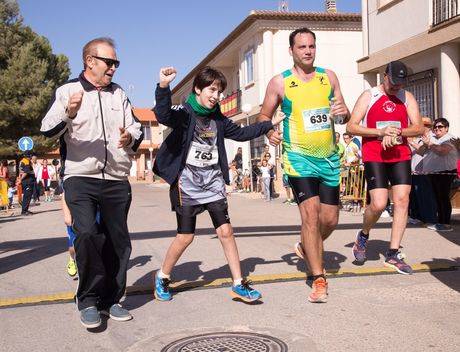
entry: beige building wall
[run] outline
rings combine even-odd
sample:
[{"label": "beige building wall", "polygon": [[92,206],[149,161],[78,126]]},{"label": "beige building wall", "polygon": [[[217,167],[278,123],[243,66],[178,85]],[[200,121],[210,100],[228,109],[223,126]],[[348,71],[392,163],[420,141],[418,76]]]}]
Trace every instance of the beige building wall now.
[{"label": "beige building wall", "polygon": [[[410,0],[383,2],[380,0],[368,0],[367,7],[369,38],[369,53],[373,53],[383,49],[424,32],[430,27],[430,11],[431,1],[427,0]],[[379,3],[387,4],[379,7]],[[367,15],[363,12],[363,18]]]}]

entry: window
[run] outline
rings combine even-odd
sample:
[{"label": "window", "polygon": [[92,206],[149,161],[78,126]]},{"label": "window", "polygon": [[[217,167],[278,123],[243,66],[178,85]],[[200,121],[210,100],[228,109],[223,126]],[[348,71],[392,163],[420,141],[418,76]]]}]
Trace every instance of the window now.
[{"label": "window", "polygon": [[261,155],[264,149],[265,141],[264,135],[263,135],[251,140],[250,141],[251,156],[253,158],[251,159],[260,158]]},{"label": "window", "polygon": [[413,94],[419,106],[421,115],[422,116],[430,117],[431,119],[435,119],[437,115],[435,109],[435,97],[434,93],[435,89],[435,75],[433,70],[428,70],[411,75],[407,77],[408,82],[405,89]]},{"label": "window", "polygon": [[251,83],[254,82],[254,53],[253,49],[248,50],[244,55],[244,61],[245,79],[245,83],[246,85]]},{"label": "window", "polygon": [[151,127],[148,125],[142,125],[142,129],[144,134],[144,141],[150,141],[152,137],[151,132]]},{"label": "window", "polygon": [[444,22],[459,15],[458,6],[458,0],[433,0],[433,26],[437,25]]}]

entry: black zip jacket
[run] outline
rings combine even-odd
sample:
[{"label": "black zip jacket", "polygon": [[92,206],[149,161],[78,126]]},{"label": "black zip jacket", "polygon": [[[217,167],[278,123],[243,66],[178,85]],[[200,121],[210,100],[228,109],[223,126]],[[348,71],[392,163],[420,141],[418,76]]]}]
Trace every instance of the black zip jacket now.
[{"label": "black zip jacket", "polygon": [[[191,106],[187,104],[176,106],[172,106],[171,99],[171,92],[169,88],[161,88],[158,84],[155,93],[156,101],[156,105],[153,110],[159,122],[164,125],[173,129],[170,134],[162,144],[155,160],[153,171],[171,185],[176,182],[185,166],[188,152],[193,139],[193,135],[196,123],[196,116]],[[226,184],[230,184],[228,164],[224,141],[224,137],[230,139],[237,141],[248,141],[266,133],[274,127],[271,121],[266,121],[254,124],[244,127],[240,127],[231,120],[223,115],[219,108],[209,116],[216,121],[217,131],[217,145],[219,157],[219,165],[222,171],[224,180]]]}]

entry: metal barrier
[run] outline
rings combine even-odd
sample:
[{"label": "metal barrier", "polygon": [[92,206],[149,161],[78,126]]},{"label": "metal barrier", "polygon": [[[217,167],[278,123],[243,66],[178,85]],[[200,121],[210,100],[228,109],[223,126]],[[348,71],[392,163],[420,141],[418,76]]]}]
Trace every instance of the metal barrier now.
[{"label": "metal barrier", "polygon": [[359,211],[366,206],[367,190],[364,175],[364,165],[354,165],[347,167],[342,167],[341,170],[340,195],[340,200],[342,205],[344,209],[349,210]]}]

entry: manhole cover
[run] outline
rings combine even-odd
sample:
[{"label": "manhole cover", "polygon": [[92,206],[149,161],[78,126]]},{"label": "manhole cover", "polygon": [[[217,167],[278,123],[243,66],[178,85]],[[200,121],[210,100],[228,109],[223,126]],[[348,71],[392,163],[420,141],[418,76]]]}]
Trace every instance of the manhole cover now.
[{"label": "manhole cover", "polygon": [[284,342],[276,338],[269,336],[255,333],[237,332],[224,332],[220,333],[212,333],[193,336],[184,338],[171,343],[162,349],[161,352],[288,352],[288,347]]}]

